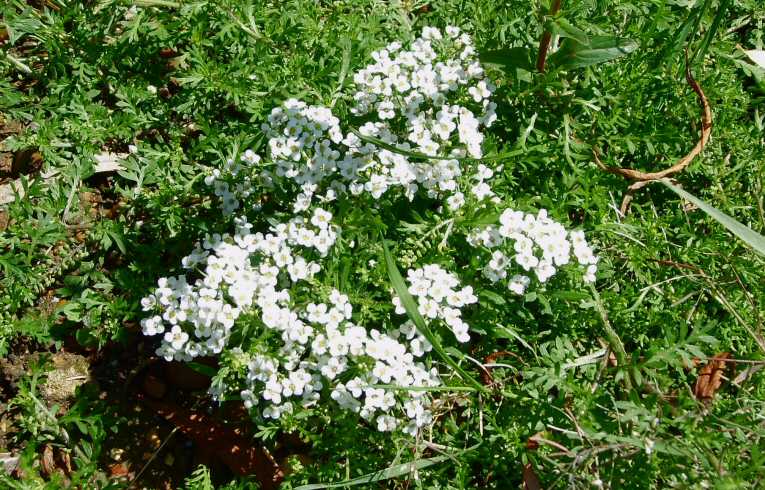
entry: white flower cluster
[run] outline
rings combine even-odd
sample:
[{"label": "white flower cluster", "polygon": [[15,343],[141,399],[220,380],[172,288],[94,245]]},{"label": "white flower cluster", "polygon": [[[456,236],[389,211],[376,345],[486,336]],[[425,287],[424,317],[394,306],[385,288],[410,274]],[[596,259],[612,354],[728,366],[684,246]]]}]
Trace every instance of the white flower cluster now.
[{"label": "white flower cluster", "polygon": [[[469,327],[461,318],[461,308],[477,302],[477,298],[474,294],[471,285],[459,289],[459,279],[453,274],[446,271],[436,264],[429,264],[421,268],[408,270],[407,277],[410,285],[408,291],[418,301],[418,311],[426,321],[440,319],[450,328],[459,342],[467,342],[470,338],[468,331]],[[398,296],[393,296],[393,303],[397,314],[407,313]]]},{"label": "white flower cluster", "polygon": [[214,194],[221,199],[221,208],[224,214],[233,214],[240,206],[240,200],[249,197],[252,192],[251,172],[248,172],[247,169],[255,166],[261,162],[261,157],[251,150],[247,150],[240,158],[239,162],[232,159],[228,159],[223,169],[216,169],[212,170],[211,174],[206,176],[204,180],[206,185],[213,187]]},{"label": "white flower cluster", "polygon": [[[430,344],[408,324],[386,334],[351,323],[352,308],[347,296],[333,290],[328,303],[310,303],[300,310],[290,307],[293,287],[320,271],[318,263],[307,260],[303,255],[313,250],[324,258],[338,236],[331,223],[332,214],[318,207],[308,219],[298,217],[271,228],[269,234],[251,233],[252,225],[242,218],[237,218],[237,230],[233,236],[210,236],[182,261],[183,266],[201,276],[191,284],[188,276],[161,278],[154,293],[141,300],[144,311],[157,313],[141,321],[143,333],[148,336],[163,335],[157,354],[168,360],[189,361],[196,357],[220,354],[226,347],[236,320],[244,314],[256,314],[265,328],[276,334],[278,345],[274,352],[267,349],[266,344],[252,346],[259,354],[239,354],[249,357],[246,385],[240,394],[248,409],[263,402],[262,416],[276,418],[293,410],[293,397],[306,407],[318,402],[323,386],[331,387],[331,397],[343,408],[360,414],[364,419],[375,422],[378,429],[389,431],[398,428],[402,419],[389,415],[396,409],[408,417],[400,429],[412,435],[431,421],[430,400],[424,392],[387,390],[376,385],[391,384],[402,387],[426,387],[440,385],[438,373],[416,360],[431,349]],[[353,378],[340,383],[339,375],[351,372]]]},{"label": "white flower cluster", "polygon": [[[371,53],[375,63],[369,65],[355,74],[354,79],[357,91],[354,97],[356,104],[352,111],[357,114],[366,114],[373,110],[381,121],[392,120],[402,115],[406,121],[407,139],[425,154],[434,155],[456,135],[459,141],[465,145],[469,154],[477,158],[482,155],[481,144],[484,138],[478,127],[491,125],[496,118],[495,111],[497,105],[489,100],[495,88],[483,78],[484,72],[476,57],[470,36],[451,26],[446,28],[446,37],[437,28],[425,27],[420,38],[413,41],[410,48],[406,51],[399,42],[391,43],[384,49]],[[465,91],[462,97],[480,105],[483,114],[478,118],[466,107],[448,104],[449,98],[461,89]]]},{"label": "white flower cluster", "polygon": [[[446,37],[436,28],[425,27],[421,37],[413,41],[409,50],[404,50],[399,42],[371,54],[376,61],[354,75],[357,91],[354,97],[354,112],[361,115],[373,110],[379,120],[366,122],[358,131],[364,136],[377,138],[402,151],[393,151],[365,141],[352,132],[344,135],[330,108],[309,105],[296,99],[289,99],[280,107],[274,108],[262,128],[268,139],[269,156],[276,168],[261,171],[259,178],[263,183],[284,186],[278,179],[289,179],[301,189],[294,201],[294,211],[303,212],[315,201],[330,202],[349,192],[353,195],[367,193],[377,200],[390,189],[399,189],[411,200],[421,188],[432,198],[450,198],[449,207],[456,210],[465,201],[459,186],[463,171],[458,158],[468,155],[477,158],[481,156],[482,128],[490,126],[496,118],[496,105],[489,99],[495,87],[486,80],[469,36],[455,27],[446,28]],[[243,163],[228,161],[224,171],[216,170],[205,180],[223,200],[222,208],[229,213],[238,208],[238,199],[247,196],[252,183],[244,166],[260,163],[249,149],[242,158]],[[427,159],[406,156],[407,151],[438,157]],[[477,194],[484,193],[485,184],[479,181]]]},{"label": "white flower cluster", "polygon": [[191,284],[187,276],[161,278],[155,292],[142,300],[143,309],[148,312],[158,310],[159,314],[143,319],[141,323],[145,335],[163,335],[163,341],[156,353],[168,360],[189,361],[198,356],[218,354],[224,349],[235,321],[240,315],[256,306],[262,309],[267,306],[289,302],[290,298],[288,289],[278,289],[280,276],[294,283],[310,278],[321,269],[319,264],[306,259],[302,254],[314,250],[324,257],[336,240],[337,234],[330,223],[332,215],[322,209],[316,209],[310,219],[295,217],[287,223],[272,227],[269,233],[251,233],[252,225],[243,218],[238,218],[236,233],[232,236],[210,235],[181,261],[185,268],[201,272],[200,277]]},{"label": "white flower cluster", "polygon": [[[269,139],[268,143],[270,155],[276,166],[275,177],[290,179],[300,186],[301,191],[295,200],[294,208],[297,213],[309,208],[313,196],[320,190],[320,186],[325,185],[323,201],[333,201],[339,193],[344,193],[346,188],[337,174],[345,175],[354,164],[350,157],[342,157],[340,143],[344,141],[344,136],[339,126],[339,121],[328,108],[317,106],[310,106],[303,102],[295,99],[289,99],[280,107],[274,108],[262,128]],[[273,181],[273,174],[265,171],[262,176],[268,181]]]},{"label": "white flower cluster", "polygon": [[[199,356],[235,354],[242,377],[232,376],[210,390],[216,396],[237,392],[248,408],[258,407],[263,416],[276,419],[298,407],[309,407],[321,402],[324,393],[343,409],[354,412],[381,431],[399,430],[412,435],[432,422],[431,399],[425,390],[406,389],[439,386],[440,376],[420,359],[433,348],[409,320],[387,333],[355,324],[349,297],[334,289],[325,302],[304,302],[317,296],[314,277],[321,269],[317,259],[326,257],[340,234],[326,205],[343,197],[365,195],[378,199],[388,192],[411,199],[420,191],[435,199],[444,199],[448,209],[457,210],[469,199],[499,201],[488,183],[496,170],[480,164],[468,169],[461,157],[481,158],[482,130],[496,119],[492,84],[486,80],[469,37],[453,26],[442,32],[429,26],[407,49],[395,42],[372,54],[375,61],[355,74],[354,112],[368,121],[356,132],[344,134],[330,109],[291,99],[272,111],[262,129],[268,138],[268,157],[264,163],[251,149],[204,178],[220,201],[224,215],[242,209],[242,201],[256,194],[256,186],[270,186],[296,198],[291,203],[296,217],[256,234],[245,217],[235,218],[235,233],[209,236],[181,261],[187,275],[159,279],[157,290],[141,301],[150,316],[141,321],[144,334],[162,338],[157,354],[168,360],[189,361]],[[492,257],[482,273],[493,282],[508,279],[509,290],[521,295],[532,279],[519,273],[507,279],[512,262],[544,282],[574,257],[585,269],[584,280],[594,282],[597,260],[581,232],[568,232],[541,211],[535,216],[507,209],[500,218],[500,225],[474,230],[467,239],[472,246],[486,248]],[[462,308],[478,302],[471,286],[461,287],[457,276],[434,264],[408,271],[409,290],[426,322],[443,322],[461,343],[470,340],[469,327],[462,317]],[[228,346],[233,333],[245,332],[241,350]],[[392,298],[398,314],[406,313],[398,297]],[[428,160],[412,152],[436,157]],[[372,137],[386,144],[373,144]]]},{"label": "white flower cluster", "polygon": [[[484,138],[480,127],[489,127],[496,119],[496,105],[490,99],[495,87],[485,79],[483,70],[477,59],[470,37],[455,27],[447,27],[445,37],[437,28],[425,27],[420,38],[413,41],[407,50],[397,41],[371,54],[375,62],[353,75],[356,86],[354,113],[361,115],[375,113],[380,121],[366,123],[359,129],[362,135],[377,138],[399,149],[443,158],[414,161],[399,153],[351,141],[350,150],[364,159],[365,190],[377,198],[391,187],[401,187],[409,200],[422,187],[431,198],[454,196],[449,206],[455,210],[462,194],[458,187],[458,179],[463,173],[458,160],[447,157],[482,157],[481,145]],[[479,112],[478,116],[468,107],[476,105]]]},{"label": "white flower cluster", "polygon": [[[440,385],[440,377],[435,369],[429,369],[417,359],[432,347],[407,324],[387,334],[356,325],[351,320],[353,309],[346,296],[335,290],[330,294],[329,303],[310,303],[302,310],[292,310],[286,306],[273,305],[263,311],[262,320],[266,327],[280,333],[283,343],[276,356],[265,353],[253,355],[248,363],[247,386],[240,394],[247,408],[263,403],[262,414],[266,417],[277,418],[294,410],[294,402],[308,408],[320,401],[320,393],[324,386],[329,386],[331,398],[342,408],[357,413],[366,420],[375,422],[379,431],[391,431],[399,427],[405,432],[412,435],[432,420],[429,397],[422,391],[406,391],[406,387],[431,387]],[[407,421],[403,424],[396,414],[406,414]],[[387,389],[382,385],[395,385],[403,390]]]},{"label": "white flower cluster", "polygon": [[[543,283],[556,274],[558,268],[570,264],[572,256],[584,270],[583,278],[585,282],[594,282],[598,259],[594,254],[581,231],[568,231],[560,224],[548,217],[546,209],[540,210],[536,216],[507,208],[500,216],[499,226],[491,225],[473,230],[468,237],[468,243],[475,247],[485,247],[491,251],[491,258],[482,271],[484,276],[494,283],[507,279],[513,262],[526,273],[533,271],[538,280]],[[522,295],[531,282],[531,278],[523,273],[511,275],[506,286],[515,294]]]}]

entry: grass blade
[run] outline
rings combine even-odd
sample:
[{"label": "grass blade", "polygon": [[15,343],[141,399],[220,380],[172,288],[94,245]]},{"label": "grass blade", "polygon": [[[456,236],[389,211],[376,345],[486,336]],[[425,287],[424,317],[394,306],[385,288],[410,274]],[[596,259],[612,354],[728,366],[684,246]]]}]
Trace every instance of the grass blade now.
[{"label": "grass blade", "polygon": [[446,160],[469,161],[480,161],[484,162],[491,161],[497,161],[517,156],[523,154],[525,150],[519,149],[492,156],[479,158],[465,157],[456,157],[432,156],[417,152],[399,148],[378,138],[361,134],[355,127],[349,130],[363,141],[370,143],[392,152],[411,158],[423,160]]},{"label": "grass blade", "polygon": [[709,204],[678,187],[665,179],[660,181],[670,189],[681,197],[691,202],[721,224],[737,237],[743,241],[761,255],[765,256],[765,237]]},{"label": "grass blade", "polygon": [[411,473],[415,471],[423,469],[448,460],[454,461],[455,457],[475,449],[477,445],[462,450],[448,453],[442,455],[418,460],[406,463],[396,464],[382,470],[370,473],[351,479],[334,483],[322,483],[303,485],[295,488],[294,490],[317,490],[333,488],[339,488],[367,484],[387,480]]},{"label": "grass blade", "polygon": [[417,329],[431,344],[435,352],[451,367],[458,373],[460,377],[481,392],[487,392],[486,388],[470,375],[458,364],[451,358],[441,345],[437,338],[428,327],[419,312],[417,304],[409,292],[405,282],[384,240],[383,241],[384,256],[390,281],[409,317],[415,325]]},{"label": "grass blade", "polygon": [[701,45],[694,55],[691,61],[693,65],[698,58],[703,59],[709,47],[719,28],[722,19],[725,14],[726,13],[731,2],[730,0],[722,0],[719,6],[712,23],[703,40]]},{"label": "grass blade", "polygon": [[697,6],[691,11],[686,19],[680,27],[674,34],[672,38],[665,46],[657,61],[662,62],[674,56],[682,47],[691,34],[698,31],[698,27],[703,16],[710,4],[712,0],[704,0],[703,4]]}]

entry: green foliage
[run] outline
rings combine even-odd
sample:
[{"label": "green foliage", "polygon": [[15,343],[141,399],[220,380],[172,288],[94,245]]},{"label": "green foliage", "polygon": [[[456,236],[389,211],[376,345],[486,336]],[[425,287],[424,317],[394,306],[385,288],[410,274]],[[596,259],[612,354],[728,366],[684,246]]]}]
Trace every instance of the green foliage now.
[{"label": "green foliage", "polygon": [[[443,344],[439,367],[464,385],[444,392],[444,409],[426,441],[386,436],[319,407],[297,414],[283,425],[263,423],[257,438],[270,444],[291,429],[310,444],[312,457],[294,465],[286,486],[372,481],[368,475],[386,476],[383,484],[429,488],[511,488],[522,483],[524,464],[530,463],[545,488],[589,488],[598,481],[609,488],[755,488],[764,477],[765,441],[761,421],[765,392],[762,371],[750,373],[736,385],[730,380],[762,362],[764,260],[715,221],[740,231],[755,249],[765,229],[763,194],[765,162],[763,73],[737,47],[763,50],[765,15],[759,0],[672,2],[565,2],[557,19],[530,16],[528,2],[494,0],[421,2],[337,1],[244,2],[240,0],[48,2],[11,0],[0,5],[0,31],[9,37],[0,47],[0,126],[15,120],[25,128],[2,142],[4,153],[34,148],[43,155],[44,169],[21,178],[27,195],[2,208],[9,221],[0,232],[0,356],[22,339],[46,349],[72,336],[88,347],[135,340],[141,299],[159,277],[179,273],[180,260],[200,237],[232,228],[203,184],[203,174],[250,148],[261,150],[265,142],[260,129],[270,109],[291,96],[326,105],[356,128],[341,93],[371,51],[394,39],[409,39],[425,25],[457,25],[473,35],[496,85],[499,118],[484,144],[487,163],[496,169],[496,192],[519,210],[547,208],[558,221],[586,229],[601,258],[596,295],[565,278],[518,299],[485,289],[465,320],[480,334],[468,353]],[[327,272],[335,284],[311,284],[318,296],[336,287],[347,291],[363,322],[391,323],[384,296],[364,286],[389,280],[403,298],[398,269],[426,260],[455,267],[467,283],[479,283],[479,262],[455,233],[497,219],[489,209],[449,221],[426,201],[390,208],[383,217],[366,209],[343,209],[343,234]],[[81,475],[80,486],[89,487],[106,429],[92,394],[84,393],[63,418],[40,406],[37,387],[44,374],[34,370],[13,399],[29,469],[42,443],[71,448]],[[663,169],[692,148],[699,130],[696,99],[683,80],[685,47],[714,112],[713,137],[701,155],[677,178],[697,201],[698,211],[661,185],[640,190],[627,217],[616,210],[628,183],[599,169],[592,163],[592,147],[602,148],[608,161],[648,171]],[[742,360],[709,404],[692,396],[698,368],[720,351]],[[560,37],[550,50],[551,71],[539,74],[534,66],[540,34],[547,28]],[[256,228],[290,213],[276,191],[265,200]],[[95,175],[95,156],[105,152],[122,154],[119,172]],[[515,355],[494,360],[491,387],[475,386],[483,372],[475,363],[503,350]],[[186,488],[214,488],[210,472],[202,466],[187,478]],[[8,488],[36,488],[47,483],[0,478]],[[303,428],[308,422],[324,428],[318,433]]]},{"label": "green foliage", "polygon": [[663,179],[662,183],[668,187],[680,196],[693,203],[743,241],[761,255],[765,255],[765,237],[755,232],[750,228],[745,226],[731,217],[685,191],[677,187],[668,181]]},{"label": "green foliage", "polygon": [[49,367],[47,358],[41,356],[41,361],[30,364],[30,373],[19,380],[17,395],[8,402],[8,410],[15,415],[15,425],[18,431],[14,436],[16,444],[23,445],[20,461],[21,472],[27,477],[21,482],[15,481],[5,474],[0,474],[0,481],[9,488],[59,488],[65,484],[61,474],[50,475],[50,479],[44,480],[39,477],[39,456],[44,447],[53,448],[67,456],[74,471],[68,477],[68,484],[102,488],[110,488],[105,476],[99,469],[99,458],[110,420],[103,403],[98,398],[97,390],[93,386],[84,385],[79,388],[76,401],[66,409],[56,404],[51,405],[40,395],[40,386],[45,381]]}]

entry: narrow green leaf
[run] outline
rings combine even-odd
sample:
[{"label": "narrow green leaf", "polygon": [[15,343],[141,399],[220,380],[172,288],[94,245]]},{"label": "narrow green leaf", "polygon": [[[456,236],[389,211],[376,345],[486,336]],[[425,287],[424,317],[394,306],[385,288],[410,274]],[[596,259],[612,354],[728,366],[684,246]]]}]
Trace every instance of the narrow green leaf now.
[{"label": "narrow green leaf", "polygon": [[743,241],[761,255],[765,256],[765,237],[709,204],[676,186],[666,179],[662,179],[661,182],[670,189],[684,199],[691,202],[721,224],[737,237]]},{"label": "narrow green leaf", "polygon": [[699,48],[693,56],[691,63],[692,65],[699,58],[703,60],[706,53],[719,28],[721,21],[727,10],[732,0],[721,0],[721,1],[712,23],[707,32]]},{"label": "narrow green leaf", "polygon": [[685,45],[687,40],[691,33],[698,31],[698,27],[702,17],[712,0],[705,0],[703,4],[697,5],[689,14],[685,20],[675,32],[671,39],[665,45],[657,61],[662,62],[672,57]]},{"label": "narrow green leaf", "polygon": [[484,162],[501,160],[523,154],[525,150],[519,149],[492,156],[479,158],[465,157],[454,157],[432,156],[417,152],[399,148],[378,138],[361,134],[355,127],[349,130],[362,140],[375,145],[386,150],[412,158],[423,160],[446,160],[469,161],[480,161]]},{"label": "narrow green leaf", "polygon": [[583,45],[589,45],[591,41],[585,32],[571,24],[571,23],[563,17],[552,20],[549,24],[549,30],[563,38],[567,38],[572,39]]},{"label": "narrow green leaf", "polygon": [[123,234],[119,231],[110,231],[109,234],[111,237],[113,242],[115,243],[122,254],[127,254],[127,248],[123,239]]},{"label": "narrow green leaf", "polygon": [[404,386],[385,384],[376,384],[369,387],[390,390],[421,392],[476,392],[475,388],[468,386],[434,386],[430,387]]},{"label": "narrow green leaf", "polygon": [[416,302],[409,292],[404,279],[398,269],[387,245],[384,240],[382,242],[385,260],[390,281],[408,316],[415,325],[417,329],[431,344],[435,352],[450,366],[458,373],[461,378],[480,391],[485,392],[487,391],[484,386],[467,373],[464,369],[447,354],[436,337],[426,324],[420,313]]},{"label": "narrow green leaf", "polygon": [[484,298],[489,301],[497,305],[502,305],[506,304],[505,299],[500,295],[492,291],[488,290],[484,290],[479,292],[479,297]]},{"label": "narrow green leaf", "polygon": [[578,301],[587,299],[591,296],[585,292],[581,291],[575,291],[572,290],[568,291],[555,291],[550,293],[550,296],[562,299],[568,301]]},{"label": "narrow green leaf", "polygon": [[295,490],[313,490],[346,487],[372,483],[398,477],[440,463],[449,459],[449,456],[437,456],[430,458],[417,460],[409,463],[405,463],[394,465],[382,470],[351,479],[335,483],[323,483],[304,485],[295,488]]},{"label": "narrow green leaf", "polygon": [[611,36],[592,37],[590,44],[583,44],[571,39],[564,39],[559,50],[550,57],[550,64],[556,68],[569,69],[580,68],[610,61],[629,54],[639,47],[634,41]]},{"label": "narrow green leaf", "polygon": [[480,212],[471,218],[463,219],[458,220],[458,223],[463,226],[477,227],[487,225],[498,223],[501,213],[492,209],[485,212]]},{"label": "narrow green leaf", "polygon": [[133,5],[144,7],[159,7],[178,8],[182,8],[182,2],[178,2],[167,0],[133,0]]},{"label": "narrow green leaf", "polygon": [[519,68],[528,71],[532,71],[534,67],[532,52],[528,48],[520,47],[509,48],[494,50],[484,51],[479,54],[479,58],[482,63],[498,65],[506,72]]},{"label": "narrow green leaf", "polygon": [[185,364],[195,371],[201,374],[209,377],[213,377],[217,374],[217,370],[210,366],[196,362],[189,362]]},{"label": "narrow green leaf", "polygon": [[393,465],[385,469],[340,482],[332,483],[323,483],[303,485],[295,488],[294,490],[317,490],[331,488],[337,488],[367,484],[386,480],[409,474],[415,471],[423,469],[448,460],[454,460],[461,455],[476,449],[477,445],[461,450],[453,450],[446,454],[429,458],[416,460],[411,462],[398,464]]}]

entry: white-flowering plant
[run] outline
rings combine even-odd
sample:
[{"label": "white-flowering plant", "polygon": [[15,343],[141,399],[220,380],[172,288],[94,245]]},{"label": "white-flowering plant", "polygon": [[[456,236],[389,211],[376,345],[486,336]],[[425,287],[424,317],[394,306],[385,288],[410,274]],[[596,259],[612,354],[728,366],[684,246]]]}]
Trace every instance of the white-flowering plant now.
[{"label": "white-flowering plant", "polygon": [[[248,150],[208,173],[205,182],[217,197],[224,216],[235,214],[233,234],[210,234],[181,262],[186,275],[159,279],[158,287],[141,302],[148,316],[141,322],[144,334],[160,338],[156,353],[167,360],[188,361],[201,356],[218,356],[221,369],[210,390],[217,399],[239,398],[256,418],[286,420],[299,411],[318,409],[356,414],[379,431],[399,431],[414,436],[432,423],[438,406],[434,388],[443,385],[448,374],[433,354],[435,338],[459,345],[474,341],[465,311],[481,312],[479,289],[522,294],[533,276],[542,283],[574,258],[584,269],[584,280],[593,282],[597,260],[581,232],[569,232],[541,211],[536,216],[506,209],[497,224],[475,228],[461,224],[465,215],[494,208],[500,201],[490,184],[499,167],[481,163],[486,128],[496,119],[492,85],[477,59],[469,36],[453,26],[443,32],[429,27],[407,47],[395,42],[372,54],[374,62],[353,75],[354,92],[347,95],[354,117],[363,121],[358,131],[343,123],[329,108],[292,99],[273,109],[261,128],[267,139],[264,155]],[[412,265],[407,274],[407,287],[421,317],[436,336],[419,330],[396,294],[391,299],[389,278],[368,256],[380,253],[379,233],[386,227],[394,228],[398,220],[393,210],[418,203],[439,223],[426,233],[445,231],[437,248],[422,237],[417,246],[399,245],[398,252]],[[460,280],[465,267],[464,250],[449,249],[460,238],[487,259],[481,275],[465,273],[471,284]],[[280,212],[264,216],[263,199],[267,195],[279,195]],[[346,282],[338,281],[342,267],[365,271]],[[436,264],[426,261],[428,250],[437,250],[445,259]]]}]

